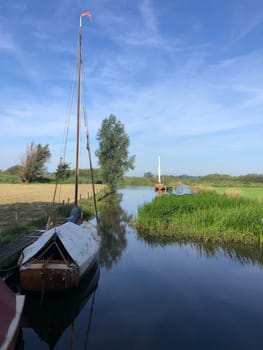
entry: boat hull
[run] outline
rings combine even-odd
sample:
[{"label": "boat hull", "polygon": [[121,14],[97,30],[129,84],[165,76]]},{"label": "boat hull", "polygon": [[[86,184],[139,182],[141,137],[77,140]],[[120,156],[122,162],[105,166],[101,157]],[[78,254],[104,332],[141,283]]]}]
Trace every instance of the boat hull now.
[{"label": "boat hull", "polygon": [[164,184],[159,183],[155,185],[155,190],[156,192],[165,191],[166,188]]},{"label": "boat hull", "polygon": [[16,349],[16,344],[19,333],[21,326],[21,320],[25,299],[25,295],[15,295],[12,290],[11,291],[0,277],[0,346],[1,350],[11,350]]},{"label": "boat hull", "polygon": [[30,292],[55,292],[64,291],[78,286],[80,281],[84,276],[92,267],[97,260],[99,249],[99,245],[94,236],[96,232],[88,228],[80,226],[70,222],[57,226],[45,232],[32,244],[24,249],[19,259],[18,263],[20,267],[19,272],[20,285],[22,290]]},{"label": "boat hull", "polygon": [[61,291],[75,287],[77,287],[80,279],[78,266],[75,264],[57,260],[52,260],[47,262],[42,260],[35,260],[28,263],[21,268],[19,273],[20,283],[21,288],[25,291],[35,291],[39,292],[54,291]]}]

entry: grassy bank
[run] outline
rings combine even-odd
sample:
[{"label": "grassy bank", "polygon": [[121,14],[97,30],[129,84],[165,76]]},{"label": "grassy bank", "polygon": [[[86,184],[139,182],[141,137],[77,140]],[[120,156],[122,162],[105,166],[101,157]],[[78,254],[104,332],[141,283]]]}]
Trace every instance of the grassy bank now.
[{"label": "grassy bank", "polygon": [[190,239],[195,241],[234,242],[254,244],[261,242],[263,229],[263,207],[258,201],[240,197],[221,195],[213,191],[205,191],[194,195],[186,196],[162,195],[153,199],[152,203],[147,203],[139,207],[138,214],[135,225],[140,235],[156,237],[164,237],[186,239]]},{"label": "grassy bank", "polygon": [[219,187],[213,187],[213,188],[217,193],[221,194],[225,194],[229,196],[236,197],[243,197],[251,199],[259,200],[259,201],[263,202],[263,187],[261,186],[253,186],[249,187],[245,186],[229,187],[223,187],[217,186]]}]

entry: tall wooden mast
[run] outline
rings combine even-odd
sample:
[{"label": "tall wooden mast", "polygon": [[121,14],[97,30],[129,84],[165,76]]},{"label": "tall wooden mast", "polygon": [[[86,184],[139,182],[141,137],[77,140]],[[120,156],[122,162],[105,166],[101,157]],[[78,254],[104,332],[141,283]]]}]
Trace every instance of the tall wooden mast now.
[{"label": "tall wooden mast", "polygon": [[81,54],[82,54],[81,50],[82,38],[82,16],[88,16],[90,21],[91,22],[92,22],[91,15],[89,11],[85,11],[80,14],[80,26],[79,30],[78,47],[78,85],[77,106],[77,117],[76,144],[76,163],[75,184],[75,202],[74,200],[76,207],[78,204],[78,192],[79,170],[79,153],[80,133],[80,113],[81,91],[81,71],[82,59]]},{"label": "tall wooden mast", "polygon": [[81,63],[82,65],[81,58],[81,50],[82,30],[82,24],[81,15],[80,17],[80,26],[79,30],[78,47],[78,85],[77,106],[77,117],[76,138],[76,159],[75,180],[75,204],[77,207],[78,201],[78,191],[79,171],[79,152],[80,132],[80,97],[81,77]]}]

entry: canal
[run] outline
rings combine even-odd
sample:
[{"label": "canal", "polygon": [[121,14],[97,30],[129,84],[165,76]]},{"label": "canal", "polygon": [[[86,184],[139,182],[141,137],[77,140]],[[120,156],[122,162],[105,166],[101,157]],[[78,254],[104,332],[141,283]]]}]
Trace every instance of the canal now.
[{"label": "canal", "polygon": [[42,307],[33,297],[28,297],[24,312],[21,339],[22,349],[89,349],[94,350],[109,349],[149,349],[153,350],[170,349],[213,349],[240,349],[261,349],[263,345],[263,255],[260,249],[241,247],[202,245],[179,242],[166,243],[156,242],[148,242],[141,238],[132,226],[133,219],[137,212],[138,205],[151,200],[155,194],[152,188],[142,187],[133,187],[120,190],[118,195],[109,199],[100,214],[102,238],[100,257],[100,266],[94,271],[93,280],[68,296],[61,296],[57,298],[44,298]]}]

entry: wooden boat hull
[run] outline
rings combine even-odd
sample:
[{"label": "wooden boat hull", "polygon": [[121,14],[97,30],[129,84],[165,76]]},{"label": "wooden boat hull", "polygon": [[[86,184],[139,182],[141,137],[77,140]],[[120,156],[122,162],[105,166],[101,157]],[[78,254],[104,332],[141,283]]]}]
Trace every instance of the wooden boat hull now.
[{"label": "wooden boat hull", "polygon": [[25,291],[36,291],[40,292],[53,291],[61,291],[72,288],[78,286],[80,278],[79,273],[79,269],[77,265],[73,263],[66,262],[58,260],[52,260],[47,262],[42,260],[35,260],[24,265],[20,270],[19,279],[20,277],[20,284],[21,288]]},{"label": "wooden boat hull", "polygon": [[32,244],[23,250],[19,259],[18,264],[20,265],[19,272],[20,285],[22,290],[32,292],[55,292],[64,291],[78,286],[80,281],[93,265],[98,256],[99,247],[98,243],[95,239],[95,232],[91,229],[68,222],[57,227],[52,228],[44,233]]},{"label": "wooden boat hull", "polygon": [[166,188],[164,184],[159,183],[155,185],[155,190],[156,192],[165,191]]}]

